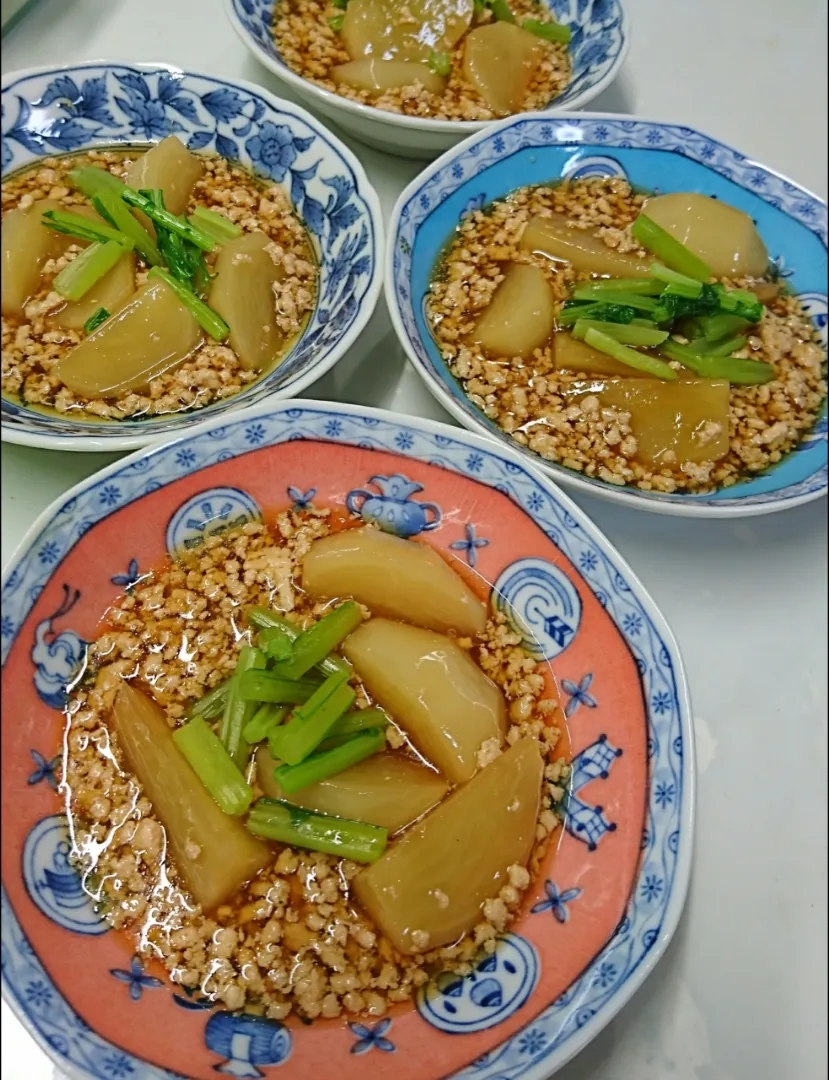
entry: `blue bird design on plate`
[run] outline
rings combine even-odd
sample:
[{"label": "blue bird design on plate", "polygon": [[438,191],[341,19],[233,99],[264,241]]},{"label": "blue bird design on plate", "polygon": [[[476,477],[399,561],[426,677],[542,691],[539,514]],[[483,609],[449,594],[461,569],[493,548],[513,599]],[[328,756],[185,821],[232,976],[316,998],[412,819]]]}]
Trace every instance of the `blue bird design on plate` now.
[{"label": "blue bird design on plate", "polygon": [[59,710],[64,708],[67,698],[68,688],[84,662],[88,643],[72,630],[67,630],[57,633],[54,628],[54,622],[65,616],[76,605],[81,593],[63,585],[64,597],[58,608],[49,616],[38,624],[35,630],[35,642],[30,655],[35,668],[34,682],[38,695],[50,707]]}]

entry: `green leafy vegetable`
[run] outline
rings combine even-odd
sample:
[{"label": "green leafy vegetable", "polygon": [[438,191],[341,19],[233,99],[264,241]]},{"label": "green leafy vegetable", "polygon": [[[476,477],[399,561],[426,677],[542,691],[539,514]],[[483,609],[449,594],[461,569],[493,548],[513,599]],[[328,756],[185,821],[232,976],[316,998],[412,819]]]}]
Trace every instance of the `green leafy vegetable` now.
[{"label": "green leafy vegetable", "polygon": [[702,378],[722,379],[737,385],[758,385],[769,381],[774,378],[774,369],[768,363],[746,359],[701,354],[689,347],[670,340],[659,346],[659,352],[668,358],[681,364]]},{"label": "green leafy vegetable", "polygon": [[663,330],[629,324],[618,324],[589,320],[579,319],[573,327],[573,336],[583,340],[588,330],[592,329],[600,332],[623,344],[644,347],[654,346],[663,343],[668,337],[668,332]]},{"label": "green leafy vegetable", "polygon": [[632,236],[643,247],[650,252],[666,266],[692,279],[705,283],[712,275],[711,268],[701,259],[688,250],[685,246],[645,214],[640,214],[634,222],[631,229]]},{"label": "green leafy vegetable", "polygon": [[359,605],[352,601],[347,601],[324,616],[295,640],[289,657],[276,663],[273,670],[276,675],[290,679],[299,679],[320,662],[346,637],[360,624],[362,617]]},{"label": "green leafy vegetable", "polygon": [[428,62],[428,66],[433,73],[442,77],[447,77],[451,71],[451,60],[449,55],[444,52],[437,52],[433,50],[430,54]]},{"label": "green leafy vegetable", "polygon": [[618,304],[648,313],[652,312],[657,308],[658,302],[654,297],[632,293],[627,293],[617,289],[607,289],[602,281],[594,283],[579,284],[575,287],[572,294],[574,299],[579,301]]},{"label": "green leafy vegetable", "polygon": [[188,220],[192,226],[202,230],[215,238],[218,244],[222,244],[236,238],[242,234],[242,228],[221,213],[198,206],[190,216]]},{"label": "green leafy vegetable", "polygon": [[69,301],[79,301],[101,278],[113,268],[126,251],[131,250],[132,242],[123,237],[125,243],[110,241],[93,243],[68,263],[56,276],[53,281],[53,289]]},{"label": "green leafy vegetable", "polygon": [[42,223],[57,232],[89,241],[103,243],[110,241],[120,244],[130,250],[132,245],[127,236],[118,230],[69,211],[49,210],[42,215]]},{"label": "green leafy vegetable", "polygon": [[86,334],[90,334],[102,324],[110,315],[106,308],[100,306],[84,324],[84,330]]},{"label": "green leafy vegetable", "polygon": [[340,745],[314,753],[297,765],[281,765],[274,770],[274,777],[284,792],[290,794],[342,772],[379,751],[385,746],[385,736],[382,728],[372,728],[347,737]]},{"label": "green leafy vegetable", "polygon": [[[261,630],[280,629],[292,642],[303,632],[295,623],[276,612],[264,607],[252,607],[247,610],[246,617],[248,622],[257,629]],[[340,673],[350,674],[352,670],[351,666],[345,658],[331,654],[323,659],[316,667],[325,675]]]},{"label": "green leafy vegetable", "polygon": [[702,283],[692,278],[677,272],[657,262],[650,268],[655,279],[663,283],[668,287],[665,291],[669,291],[676,295],[692,299],[698,298],[702,292]]},{"label": "green leafy vegetable", "polygon": [[173,732],[173,740],[205,787],[224,813],[235,816],[245,813],[250,806],[253,796],[252,790],[218,738],[203,718],[197,717]]},{"label": "green leafy vegetable", "polygon": [[329,25],[334,32],[339,33],[342,29],[344,22],[345,14],[338,14],[329,18],[328,21]]},{"label": "green leafy vegetable", "polygon": [[306,849],[323,852],[358,862],[369,863],[376,861],[384,852],[387,842],[387,830],[378,826],[330,816],[303,809],[281,800],[262,798],[253,807],[246,824],[250,832],[259,837]]},{"label": "green leafy vegetable", "polygon": [[327,736],[334,725],[353,704],[356,697],[355,691],[346,682],[346,675],[331,675],[311,696],[305,703],[297,708],[289,721],[278,729],[268,740],[276,758],[291,765],[297,765],[312,753],[323,739]]},{"label": "green leafy vegetable", "polygon": [[587,319],[625,324],[632,322],[636,316],[636,309],[626,305],[611,303],[603,303],[583,304],[567,302],[564,307],[556,317],[556,321],[561,328],[573,325],[578,319]]},{"label": "green leafy vegetable", "polygon": [[246,763],[249,749],[243,737],[243,729],[252,717],[255,707],[242,696],[241,688],[244,675],[265,667],[265,657],[256,649],[249,646],[243,646],[233,675],[230,682],[220,729],[221,742],[236,765],[241,769]]},{"label": "green leafy vegetable", "polygon": [[252,745],[269,738],[271,734],[287,715],[289,710],[288,706],[282,706],[270,704],[263,704],[254,714],[250,721],[246,724],[243,730],[243,738],[248,744]]},{"label": "green leafy vegetable", "polygon": [[232,679],[229,679],[211,690],[189,707],[187,714],[190,718],[197,716],[202,716],[206,719],[214,719],[223,714]]},{"label": "green leafy vegetable", "polygon": [[[132,240],[136,251],[151,266],[160,265],[163,260],[156,242],[124,203],[117,191],[105,187],[92,197],[92,203],[97,212],[122,233]],[[101,171],[93,168],[92,172],[97,173]],[[124,191],[123,185],[116,181]]]},{"label": "green leafy vegetable", "polygon": [[312,680],[293,681],[278,677],[273,672],[260,670],[248,670],[241,675],[239,683],[239,695],[242,701],[258,703],[287,704],[300,704],[306,702],[321,684]]},{"label": "green leafy vegetable", "polygon": [[496,20],[516,24],[517,20],[508,3],[507,0],[487,0],[487,3],[496,19]]},{"label": "green leafy vegetable", "polygon": [[665,380],[672,381],[677,379],[677,374],[670,366],[657,358],[640,352],[621,344],[613,338],[599,331],[588,329],[585,334],[585,342],[592,347],[612,357],[627,366]]},{"label": "green leafy vegetable", "polygon": [[159,267],[153,267],[148,274],[148,278],[161,280],[173,290],[184,305],[191,313],[199,324],[214,340],[221,341],[228,336],[230,329],[221,317],[195,294],[186,284]]},{"label": "green leafy vegetable", "polygon": [[211,252],[216,245],[215,240],[201,229],[194,226],[186,220],[156,206],[153,201],[145,195],[125,186],[122,196],[123,201],[138,208],[157,225],[160,225],[206,252]]}]

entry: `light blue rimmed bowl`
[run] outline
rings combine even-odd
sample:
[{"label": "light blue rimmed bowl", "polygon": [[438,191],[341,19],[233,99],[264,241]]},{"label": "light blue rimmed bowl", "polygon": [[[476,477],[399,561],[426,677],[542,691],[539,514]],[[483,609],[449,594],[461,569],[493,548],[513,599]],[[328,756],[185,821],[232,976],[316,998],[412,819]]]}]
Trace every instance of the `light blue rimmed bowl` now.
[{"label": "light blue rimmed bowl", "polygon": [[[225,0],[227,16],[240,38],[253,55],[306,102],[351,134],[377,149],[406,157],[434,157],[468,136],[487,127],[491,122],[450,121],[406,116],[359,103],[315,85],[292,71],[281,58],[272,34],[273,13],[278,0]],[[622,0],[540,0],[560,22],[571,27],[572,35],[569,51],[573,77],[564,92],[553,100],[544,115],[583,107],[609,86],[620,70],[628,51],[630,36],[629,24]]]},{"label": "light blue rimmed bowl", "polygon": [[356,157],[318,121],[304,110],[252,85],[189,72],[165,65],[97,61],[66,67],[31,69],[5,75],[2,82],[2,176],[45,157],[118,144],[152,144],[175,132],[191,149],[218,153],[282,184],[310,232],[319,260],[320,271],[317,304],[303,333],[279,367],[232,398],[190,413],[135,421],[89,422],[41,413],[2,399],[2,439],[42,448],[91,451],[131,449],[178,435],[195,422],[273,397],[295,396],[330,369],[356,340],[372,314],[381,290],[382,216],[377,197]]},{"label": "light blue rimmed bowl", "polygon": [[498,123],[443,155],[406,188],[395,206],[390,223],[385,280],[387,301],[394,326],[408,357],[435,397],[466,427],[510,444],[566,487],[640,509],[674,515],[722,517],[759,514],[786,509],[827,494],[827,417],[825,401],[819,420],[794,451],[770,471],[710,495],[667,495],[613,486],[546,461],[518,445],[473,406],[447,368],[427,327],[424,304],[432,271],[440,251],[464,215],[521,186],[562,178],[615,175],[628,178],[634,186],[662,192],[691,190],[717,196],[752,215],[781,274],[808,311],[825,350],[827,343],[827,204],[807,190],[727,146],[686,127],[609,115],[587,114],[553,117],[524,114]]}]

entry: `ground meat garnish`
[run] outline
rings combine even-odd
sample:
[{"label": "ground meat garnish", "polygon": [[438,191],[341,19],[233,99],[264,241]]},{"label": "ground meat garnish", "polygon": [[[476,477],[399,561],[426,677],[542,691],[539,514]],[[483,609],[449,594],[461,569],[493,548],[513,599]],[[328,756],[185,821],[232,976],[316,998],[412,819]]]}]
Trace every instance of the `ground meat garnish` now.
[{"label": "ground meat garnish", "polygon": [[[336,84],[331,77],[331,69],[351,59],[339,35],[328,22],[343,12],[327,0],[279,0],[274,13],[274,36],[280,55],[288,67],[307,80],[353,101],[409,116],[442,120],[485,121],[495,119],[496,115],[463,76],[463,37],[449,55],[451,68],[444,91],[440,96],[427,91],[421,84],[389,90],[377,95],[351,87]],[[548,42],[546,52],[529,87],[521,111],[544,110],[566,87],[571,77],[567,46]],[[551,20],[547,9],[531,0],[515,0],[510,5],[519,22],[527,16],[544,23]],[[474,18],[473,27],[486,24],[494,19],[490,8],[486,7]]]},{"label": "ground meat garnish", "polygon": [[[419,932],[417,956],[401,956],[352,903],[349,885],[361,866],[329,855],[275,846],[274,861],[231,902],[206,916],[179,885],[175,867],[164,862],[165,831],[136,780],[119,767],[119,748],[105,723],[121,678],[137,678],[165,710],[172,729],[182,722],[187,706],[231,674],[241,646],[250,640],[241,611],[247,605],[275,604],[305,627],[327,606],[309,601],[290,585],[312,541],[330,531],[327,509],[279,513],[271,529],[255,523],[213,538],[198,550],[143,579],[107,613],[104,632],[89,650],[89,676],[68,707],[63,782],[73,819],[77,863],[88,891],[102,900],[110,923],[131,933],[140,954],[162,960],[173,981],[200,998],[280,1019],[295,1011],[305,1018],[337,1017],[342,1011],[380,1016],[394,1003],[408,1001],[436,967],[467,974],[478,953],[494,951],[496,936],[514,916],[561,824],[556,811],[570,768],[556,753],[563,719],[537,664],[521,647],[521,638],[499,614],[490,621],[480,639],[457,639],[504,692],[509,708],[508,744],[528,734],[539,740],[546,762],[535,843],[528,868],[511,866],[499,895],[488,901],[474,930],[456,945],[429,951],[428,933]],[[392,725],[389,746],[406,746],[406,736]],[[369,700],[357,680],[358,705]]]},{"label": "ground meat garnish", "polygon": [[[26,304],[24,321],[2,317],[2,392],[24,404],[49,408],[81,418],[119,420],[193,410],[233,396],[260,377],[262,373],[243,369],[231,348],[206,337],[200,347],[180,365],[153,378],[145,391],[124,393],[120,397],[90,400],[79,396],[62,384],[51,371],[60,357],[83,340],[84,333],[49,325],[48,315],[65,302],[52,288],[52,280],[70,259],[64,256],[45,265],[42,289]],[[277,322],[286,338],[286,352],[303,328],[316,299],[317,269],[309,240],[284,191],[277,185],[259,180],[243,168],[215,155],[200,155],[206,171],[196,184],[186,214],[198,206],[220,211],[245,231],[264,231],[273,241],[272,257],[286,267],[286,276],[276,287]],[[69,187],[66,173],[82,164],[100,164],[122,180],[137,151],[93,151],[60,159],[46,159],[37,167],[13,176],[2,183],[2,211],[27,207],[41,198],[56,199],[66,210],[89,201]],[[139,286],[146,280],[146,268],[136,274]],[[216,252],[205,258],[211,270]],[[80,248],[70,248],[66,255],[76,255]]]},{"label": "ground meat garnish", "polygon": [[[718,461],[645,463],[637,458],[637,442],[631,431],[629,412],[600,407],[595,395],[567,401],[567,390],[585,377],[557,372],[551,347],[538,348],[529,360],[489,357],[467,342],[477,319],[504,277],[503,267],[506,262],[527,262],[544,270],[557,302],[564,303],[577,280],[589,278],[565,263],[555,263],[541,255],[518,249],[525,224],[535,215],[566,215],[574,229],[596,229],[610,248],[646,256],[629,234],[645,198],[622,179],[590,179],[557,185],[523,188],[464,219],[439,266],[428,297],[428,314],[433,335],[452,373],[458,378],[471,402],[515,441],[549,461],[617,486],[630,485],[645,491],[703,493],[734,484],[779,462],[813,426],[826,395],[826,356],[803,309],[795,298],[782,293],[769,302],[757,332],[735,356],[767,362],[774,368],[775,379],[759,386],[731,386],[729,414],[730,452]],[[752,281],[724,281],[727,286],[749,287]],[[701,436],[709,440],[719,433],[713,426]]]}]

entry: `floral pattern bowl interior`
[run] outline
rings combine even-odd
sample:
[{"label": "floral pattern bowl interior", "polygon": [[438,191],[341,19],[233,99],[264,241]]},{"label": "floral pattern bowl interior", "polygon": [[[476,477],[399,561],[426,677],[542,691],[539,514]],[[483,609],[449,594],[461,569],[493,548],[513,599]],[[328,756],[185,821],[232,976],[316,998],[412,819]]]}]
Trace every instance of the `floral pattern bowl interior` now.
[{"label": "floral pattern bowl interior", "polygon": [[69,67],[39,69],[6,74],[2,83],[2,176],[50,156],[107,146],[152,144],[175,132],[190,149],[211,152],[236,161],[283,186],[310,233],[320,266],[317,304],[300,338],[278,367],[235,396],[194,412],[134,421],[95,423],[30,409],[2,398],[2,439],[52,449],[89,450],[127,450],[179,434],[194,421],[272,397],[294,396],[330,369],[356,339],[372,314],[380,292],[383,227],[378,199],[356,157],[309,113],[256,87],[159,65],[95,62]]},{"label": "floral pattern bowl interior", "polygon": [[[226,10],[231,23],[245,45],[257,59],[309,104],[348,132],[377,149],[409,157],[434,157],[467,136],[488,126],[486,122],[452,121],[405,116],[356,102],[317,86],[292,71],[281,57],[273,37],[272,26],[275,0],[225,0]],[[569,51],[573,75],[567,89],[550,104],[548,113],[583,107],[609,86],[618,74],[628,52],[630,32],[622,0],[541,0],[558,20],[572,29]]]},{"label": "floral pattern bowl interior", "polygon": [[[178,439],[118,462],[61,497],[36,523],[6,572],[2,587],[2,691],[15,710],[2,729],[2,979],[6,999],[62,1070],[82,1079],[239,1076],[330,1077],[359,1080],[367,1068],[381,1080],[431,1080],[460,1075],[478,1080],[541,1080],[562,1065],[601,1029],[639,986],[666,947],[681,915],[691,864],[694,774],[689,698],[680,657],[668,627],[634,574],[581,511],[549,481],[491,440],[436,424],[357,407],[285,401],[202,425]],[[70,848],[60,786],[64,695],[106,608],[165,555],[225,528],[296,504],[349,508],[382,528],[429,544],[477,574],[492,601],[515,620],[535,656],[552,664],[569,732],[572,773],[559,849],[550,851],[514,923],[472,975],[431,984],[416,1001],[380,1019],[349,1018],[301,1024],[218,1010],[171,985],[98,917],[67,858]]]},{"label": "floral pattern bowl interior", "polygon": [[649,511],[688,516],[737,516],[779,511],[827,493],[827,404],[812,431],[772,470],[709,495],[671,495],[620,487],[578,474],[518,446],[470,402],[444,362],[428,328],[424,304],[434,267],[443,247],[463,216],[522,186],[567,178],[613,176],[626,177],[633,186],[655,192],[696,191],[719,197],[753,217],[782,276],[806,308],[825,350],[827,343],[827,205],[806,190],[730,148],[689,128],[610,115],[587,114],[547,118],[526,114],[495,125],[447,153],[421,173],[402,194],[392,214],[385,277],[387,299],[392,320],[407,355],[436,398],[467,427],[509,443],[567,487]]}]

